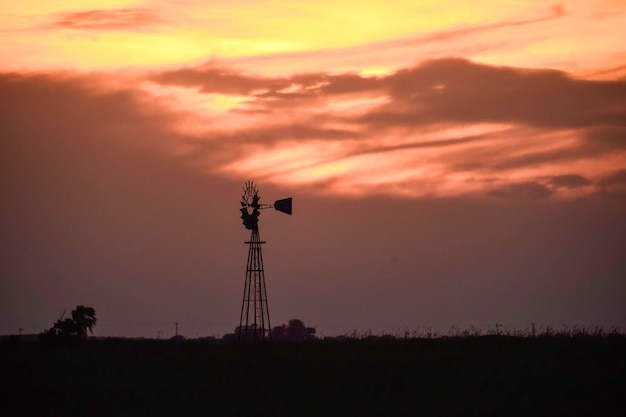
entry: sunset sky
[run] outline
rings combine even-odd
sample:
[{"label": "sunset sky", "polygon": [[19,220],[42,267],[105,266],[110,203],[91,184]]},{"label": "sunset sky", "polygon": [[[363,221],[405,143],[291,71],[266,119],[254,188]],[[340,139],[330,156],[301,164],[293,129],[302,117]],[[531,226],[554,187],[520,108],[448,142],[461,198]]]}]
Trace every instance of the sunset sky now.
[{"label": "sunset sky", "polygon": [[40,332],[78,304],[95,307],[99,321],[94,333],[103,336],[173,336],[175,321],[188,338],[232,332],[239,320],[249,233],[240,223],[238,207],[242,184],[251,178],[258,184],[263,202],[293,196],[294,216],[266,210],[260,218],[271,320],[274,326],[297,317],[326,335],[368,330],[379,333],[432,328],[446,333],[451,326],[490,329],[497,323],[524,330],[533,322],[541,326],[626,326],[626,4],[625,0],[521,1],[387,1],[25,0],[0,3],[0,228],[0,334]]}]

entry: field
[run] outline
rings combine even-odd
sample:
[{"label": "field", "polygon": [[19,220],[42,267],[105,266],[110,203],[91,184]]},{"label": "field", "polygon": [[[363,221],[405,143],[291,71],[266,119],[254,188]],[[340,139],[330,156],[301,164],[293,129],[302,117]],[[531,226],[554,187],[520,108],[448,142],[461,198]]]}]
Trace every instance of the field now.
[{"label": "field", "polygon": [[484,415],[507,416],[626,416],[626,338],[623,334],[603,337],[543,337],[531,338],[495,336],[419,339],[381,339],[320,341],[299,344],[217,345],[199,341],[145,341],[124,339],[91,341],[73,346],[44,347],[34,343],[5,347],[0,351],[0,415],[83,416],[105,415],[110,416],[371,416],[408,415],[419,416]]}]

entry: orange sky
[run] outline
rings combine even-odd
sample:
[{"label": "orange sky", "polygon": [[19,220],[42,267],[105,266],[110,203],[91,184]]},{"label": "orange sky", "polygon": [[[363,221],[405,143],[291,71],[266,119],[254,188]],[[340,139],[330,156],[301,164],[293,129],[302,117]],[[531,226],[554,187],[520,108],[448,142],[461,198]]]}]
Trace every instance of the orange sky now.
[{"label": "orange sky", "polygon": [[[4,4],[0,10],[0,57],[4,71],[55,73],[83,77],[101,76],[94,84],[104,91],[134,85],[137,90],[156,98],[163,111],[181,112],[178,119],[162,126],[195,139],[158,145],[177,156],[193,154],[197,146],[215,146],[214,152],[198,164],[202,171],[238,178],[255,177],[286,185],[328,184],[324,192],[354,195],[371,191],[409,196],[475,194],[531,184],[554,198],[578,197],[593,192],[594,185],[626,166],[626,156],[622,148],[591,157],[579,151],[586,138],[616,127],[599,119],[582,125],[573,121],[545,125],[539,118],[572,105],[577,112],[624,112],[624,86],[620,83],[611,94],[610,81],[623,79],[626,73],[626,50],[623,45],[626,5],[619,1],[573,1],[550,4],[540,1],[465,2],[451,1],[414,2],[310,1],[294,2],[112,1],[27,1]],[[397,125],[386,123],[375,128],[370,120],[391,109],[414,121]],[[541,161],[498,168],[473,160],[499,158],[502,164],[532,155],[546,155]],[[406,101],[390,88],[402,72],[413,73],[402,87],[419,99]],[[483,95],[482,88],[489,90],[485,98],[493,100],[482,114],[465,115]],[[555,186],[551,179],[571,175],[582,178],[575,187]],[[582,94],[573,105],[569,97],[580,89],[594,96],[593,109],[586,109]],[[525,116],[534,101],[547,102],[544,115]],[[448,61],[446,72],[435,78],[428,72],[452,57],[467,61]],[[248,137],[252,131],[259,140],[231,143],[223,138],[230,136]],[[561,151],[578,154],[558,162],[546,156]],[[508,103],[509,115],[497,115],[500,101],[519,101],[519,105]],[[554,91],[540,90],[552,78],[561,84]],[[350,81],[355,85],[334,94],[332,87]],[[484,84],[470,92],[463,90],[477,78]],[[505,77],[490,84],[488,78],[499,72]],[[379,84],[378,88],[365,87],[368,81]],[[457,100],[466,100],[466,106],[456,106]],[[481,140],[462,140],[480,136]]]},{"label": "orange sky", "polygon": [[238,2],[206,1],[40,1],[5,2],[1,9],[3,67],[14,69],[70,69],[83,70],[180,65],[213,60],[228,66],[243,60],[257,63],[253,72],[267,74],[291,72],[336,71],[378,72],[389,71],[421,61],[444,56],[462,56],[482,63],[538,68],[557,68],[582,76],[622,64],[625,52],[620,40],[623,33],[624,5],[620,0],[595,1],[583,0],[549,4],[539,1],[463,2],[448,0],[414,2],[410,1],[365,2],[359,1],[306,1],[290,2],[242,1]]},{"label": "orange sky", "polygon": [[140,328],[102,327],[101,334],[152,335],[167,322],[178,320],[182,329],[204,316],[198,332],[232,332],[238,315],[246,237],[237,210],[239,185],[252,178],[259,184],[264,200],[294,196],[294,216],[262,215],[271,305],[276,325],[296,316],[333,334],[332,326],[392,329],[426,323],[463,324],[503,322],[624,324],[624,253],[626,230],[626,3],[622,0],[522,1],[368,1],[25,0],[0,2],[0,189],[3,203],[1,216],[0,335],[20,327],[40,332],[62,307],[93,304],[111,326],[132,316]]}]

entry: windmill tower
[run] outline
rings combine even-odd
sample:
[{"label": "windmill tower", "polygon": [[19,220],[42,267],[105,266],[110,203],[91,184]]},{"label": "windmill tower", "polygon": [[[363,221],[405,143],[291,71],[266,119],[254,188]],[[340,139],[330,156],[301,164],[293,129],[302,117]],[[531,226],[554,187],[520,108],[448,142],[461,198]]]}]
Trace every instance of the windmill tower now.
[{"label": "windmill tower", "polygon": [[244,242],[249,245],[246,273],[240,319],[237,335],[239,341],[260,341],[271,340],[271,328],[261,246],[265,242],[260,240],[258,221],[261,209],[273,208],[281,212],[292,215],[292,197],[275,201],[273,205],[269,204],[259,204],[260,198],[257,187],[251,180],[244,184],[240,210],[243,223],[246,229],[251,230],[251,240]]}]

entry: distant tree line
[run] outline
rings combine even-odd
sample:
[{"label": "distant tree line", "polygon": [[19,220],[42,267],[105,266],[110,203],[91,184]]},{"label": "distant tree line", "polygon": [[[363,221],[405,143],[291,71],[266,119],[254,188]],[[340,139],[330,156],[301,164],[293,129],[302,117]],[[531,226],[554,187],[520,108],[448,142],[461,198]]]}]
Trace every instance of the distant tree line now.
[{"label": "distant tree line", "polygon": [[[271,328],[271,337],[272,341],[285,342],[302,342],[311,341],[316,339],[316,329],[313,327],[307,327],[302,320],[296,319],[290,319],[288,324],[284,324]],[[222,339],[227,342],[237,341],[240,329],[238,326],[233,333],[228,333],[223,336]],[[250,333],[258,331],[256,328],[249,328],[248,330]]]}]

